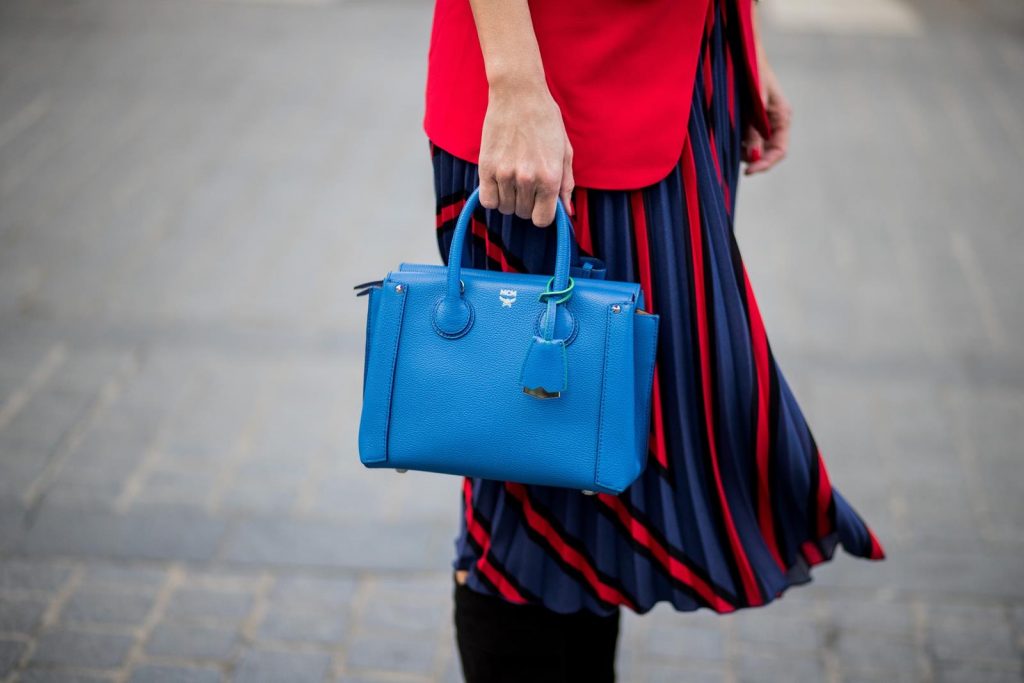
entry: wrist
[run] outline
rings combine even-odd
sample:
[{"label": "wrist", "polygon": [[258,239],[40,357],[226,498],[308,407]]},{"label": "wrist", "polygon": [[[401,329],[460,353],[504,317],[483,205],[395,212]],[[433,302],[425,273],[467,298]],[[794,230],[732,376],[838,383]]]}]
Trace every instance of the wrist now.
[{"label": "wrist", "polygon": [[496,65],[488,65],[487,72],[488,87],[491,94],[499,95],[509,93],[513,93],[517,95],[547,93],[547,83],[542,69],[539,64],[535,66],[517,65],[502,66]]}]

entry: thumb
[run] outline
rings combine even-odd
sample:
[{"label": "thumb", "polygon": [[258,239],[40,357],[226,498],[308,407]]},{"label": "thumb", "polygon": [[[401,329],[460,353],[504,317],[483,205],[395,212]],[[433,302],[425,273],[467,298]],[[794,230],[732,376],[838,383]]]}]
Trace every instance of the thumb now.
[{"label": "thumb", "polygon": [[575,210],[572,204],[571,199],[574,186],[574,178],[572,168],[572,158],[570,153],[566,158],[563,164],[563,171],[559,195],[564,206],[567,212],[570,216],[575,216]]}]

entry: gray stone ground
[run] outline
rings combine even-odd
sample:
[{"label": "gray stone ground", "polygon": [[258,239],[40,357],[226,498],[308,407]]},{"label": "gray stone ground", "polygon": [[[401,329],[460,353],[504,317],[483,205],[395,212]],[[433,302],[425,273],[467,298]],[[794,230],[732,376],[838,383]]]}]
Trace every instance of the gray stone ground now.
[{"label": "gray stone ground", "polygon": [[[0,678],[9,683],[211,681],[455,682],[447,568],[457,517],[457,479],[364,471],[355,450],[365,300],[352,298],[350,285],[379,276],[400,260],[436,261],[428,148],[419,127],[430,2],[149,0],[12,0],[0,6]],[[1024,646],[1024,353],[1019,341],[1024,331],[1024,14],[1016,1],[766,0],[767,43],[797,109],[791,158],[774,173],[743,184],[737,232],[777,355],[815,431],[834,481],[873,524],[891,557],[879,565],[841,556],[770,607],[727,617],[664,611],[625,620],[620,669],[622,681],[763,682],[1021,681]]]}]

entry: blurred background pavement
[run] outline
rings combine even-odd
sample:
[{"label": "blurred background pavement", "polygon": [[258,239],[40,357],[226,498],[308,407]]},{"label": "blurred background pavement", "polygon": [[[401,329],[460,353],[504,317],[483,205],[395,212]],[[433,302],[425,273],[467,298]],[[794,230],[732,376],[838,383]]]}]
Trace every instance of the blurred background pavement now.
[{"label": "blurred background pavement", "polygon": [[[401,260],[437,262],[429,152],[420,125],[431,2],[362,0],[11,0],[0,5],[0,681],[37,683],[265,681],[446,682],[459,680],[450,624],[448,565],[458,518],[457,478],[363,470],[356,454],[365,300],[352,297],[351,285],[379,277]],[[741,184],[737,234],[776,354],[812,426],[835,484],[868,519],[890,554],[884,563],[868,563],[841,555],[771,607],[728,617],[663,610],[625,620],[619,677],[628,682],[1021,682],[1024,629],[1024,12],[1018,0],[765,0],[765,42],[796,111],[791,157],[775,171]]]}]

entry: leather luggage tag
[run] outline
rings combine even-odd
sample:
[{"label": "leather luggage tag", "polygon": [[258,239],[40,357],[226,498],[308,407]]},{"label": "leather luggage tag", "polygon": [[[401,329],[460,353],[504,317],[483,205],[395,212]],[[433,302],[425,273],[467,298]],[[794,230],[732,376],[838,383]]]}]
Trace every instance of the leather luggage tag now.
[{"label": "leather luggage tag", "polygon": [[521,370],[520,383],[524,392],[537,398],[557,398],[567,387],[567,366],[565,342],[563,339],[546,340],[539,336],[534,335]]}]

